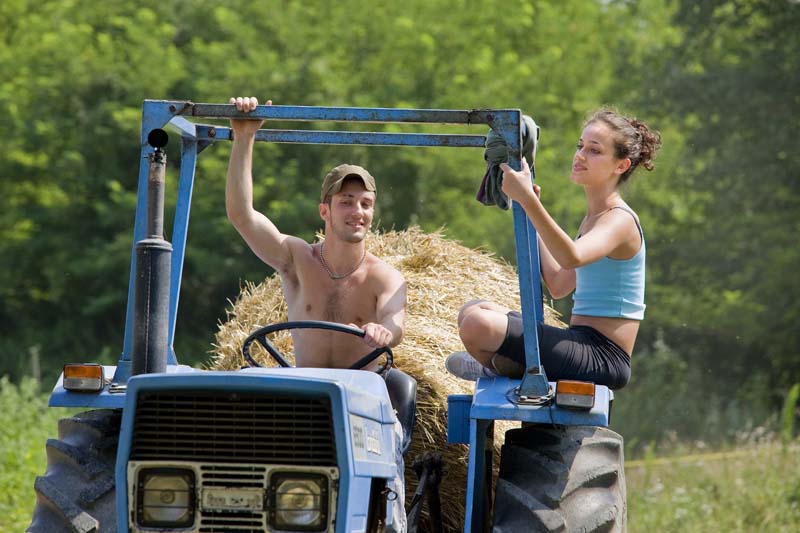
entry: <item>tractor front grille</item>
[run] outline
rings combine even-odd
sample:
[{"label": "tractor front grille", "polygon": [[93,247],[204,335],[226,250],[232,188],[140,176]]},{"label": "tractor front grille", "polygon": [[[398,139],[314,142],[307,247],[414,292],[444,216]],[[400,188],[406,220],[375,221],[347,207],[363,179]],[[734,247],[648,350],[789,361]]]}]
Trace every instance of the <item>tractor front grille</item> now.
[{"label": "tractor front grille", "polygon": [[[200,514],[198,532],[203,533],[217,533],[221,532],[230,533],[256,533],[267,531],[267,522],[268,514],[266,510],[258,511],[221,511],[203,510]],[[201,474],[199,482],[202,489],[220,487],[254,488],[268,490],[268,475],[265,467],[243,465],[239,468],[223,465],[204,465],[200,467]]]},{"label": "tractor front grille", "polygon": [[144,392],[138,397],[131,455],[132,460],[169,460],[225,462],[230,463],[336,466],[333,424],[329,398],[314,398],[256,393],[238,393],[209,391]]}]

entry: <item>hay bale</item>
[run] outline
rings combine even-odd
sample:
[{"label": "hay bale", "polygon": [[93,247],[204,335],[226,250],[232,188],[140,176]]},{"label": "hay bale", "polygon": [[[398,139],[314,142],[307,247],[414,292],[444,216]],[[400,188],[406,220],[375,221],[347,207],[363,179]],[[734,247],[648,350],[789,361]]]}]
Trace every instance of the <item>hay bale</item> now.
[{"label": "hay bale", "polygon": [[[405,231],[368,235],[367,246],[371,252],[402,272],[408,282],[408,300],[405,338],[394,350],[395,365],[418,381],[417,423],[406,465],[407,503],[416,488],[416,476],[410,469],[410,462],[425,451],[439,451],[444,458],[446,474],[441,485],[442,506],[447,510],[444,517],[448,529],[456,530],[463,521],[467,475],[467,445],[447,445],[446,415],[448,394],[472,394],[475,384],[453,377],[444,367],[444,358],[454,351],[463,350],[456,324],[458,310],[467,300],[479,298],[491,300],[514,309],[519,309],[519,286],[517,274],[511,266],[488,253],[467,248],[457,242],[446,240],[440,232],[429,234],[416,227]],[[236,369],[242,366],[241,345],[250,332],[261,326],[286,320],[286,309],[278,276],[272,276],[259,285],[247,283],[216,335],[214,369]],[[273,342],[285,353],[291,353],[291,336],[283,331]],[[495,445],[498,450],[504,433],[513,423],[497,422]],[[555,311],[545,306],[545,321],[550,324],[560,324]],[[264,351],[253,355],[264,366],[275,366]]]}]

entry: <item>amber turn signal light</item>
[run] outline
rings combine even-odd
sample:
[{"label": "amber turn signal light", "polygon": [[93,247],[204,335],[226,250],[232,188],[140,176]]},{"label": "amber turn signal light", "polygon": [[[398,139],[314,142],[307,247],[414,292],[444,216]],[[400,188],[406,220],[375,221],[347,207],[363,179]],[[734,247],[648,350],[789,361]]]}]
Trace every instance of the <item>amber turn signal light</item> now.
[{"label": "amber turn signal light", "polygon": [[63,385],[66,390],[77,392],[98,392],[102,390],[104,385],[104,374],[102,365],[91,363],[83,364],[65,364],[63,370]]},{"label": "amber turn signal light", "polygon": [[556,387],[556,405],[561,407],[590,410],[594,405],[595,391],[595,384],[591,382],[576,381],[568,380],[562,380],[557,382]]}]

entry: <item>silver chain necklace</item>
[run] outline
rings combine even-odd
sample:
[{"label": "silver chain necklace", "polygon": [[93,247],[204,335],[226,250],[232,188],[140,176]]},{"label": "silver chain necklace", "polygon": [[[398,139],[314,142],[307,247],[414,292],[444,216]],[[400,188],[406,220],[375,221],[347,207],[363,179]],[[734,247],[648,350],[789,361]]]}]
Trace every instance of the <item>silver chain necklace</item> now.
[{"label": "silver chain necklace", "polygon": [[366,246],[361,258],[354,268],[348,272],[344,274],[335,274],[328,265],[325,260],[324,255],[324,240],[320,247],[320,260],[323,267],[328,274],[331,279],[336,280],[345,278],[349,276],[355,272],[362,264],[365,259],[366,255]]}]

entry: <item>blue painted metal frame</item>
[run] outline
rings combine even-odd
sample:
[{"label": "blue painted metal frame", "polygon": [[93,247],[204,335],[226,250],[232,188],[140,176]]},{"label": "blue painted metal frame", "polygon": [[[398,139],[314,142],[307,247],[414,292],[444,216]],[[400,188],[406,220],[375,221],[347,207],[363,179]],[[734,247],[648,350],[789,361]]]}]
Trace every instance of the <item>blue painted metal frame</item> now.
[{"label": "blue painted metal frame", "polygon": [[[486,124],[503,135],[509,147],[511,166],[521,168],[520,150],[521,142],[521,114],[519,110],[437,110],[287,106],[261,106],[246,115],[229,104],[198,104],[182,101],[149,101],[144,102],[141,138],[142,161],[140,167],[136,218],[134,226],[134,243],[145,236],[147,155],[153,151],[146,142],[147,134],[153,129],[169,126],[180,133],[182,140],[180,182],[172,234],[173,256],[170,284],[169,343],[168,365],[178,364],[173,347],[180,286],[197,156],[209,143],[232,139],[229,127],[195,123],[184,118],[231,118],[242,117],[291,121],[314,121],[435,124]],[[324,131],[310,130],[280,130],[262,129],[255,138],[262,142],[407,146],[484,147],[485,135]],[[538,248],[535,233],[520,205],[514,204],[514,217],[526,343],[526,357],[528,366],[540,367],[535,322],[542,317],[541,290],[538,274]],[[130,376],[134,253],[132,255],[128,302],[123,350],[113,379],[114,383],[125,383]],[[531,394],[542,390],[543,374],[524,382],[521,391],[529,389]]]},{"label": "blue painted metal frame", "polygon": [[[287,121],[316,121],[382,123],[487,125],[503,136],[509,148],[510,166],[521,169],[521,112],[515,109],[495,110],[444,110],[286,106],[261,106],[247,115],[228,104],[197,104],[186,101],[168,101],[146,100],[143,105],[141,137],[141,154],[133,242],[141,241],[146,230],[148,156],[153,150],[147,143],[147,136],[152,129],[168,127],[180,135],[181,143],[180,175],[172,234],[173,256],[170,277],[168,353],[167,360],[170,371],[178,364],[173,346],[197,157],[211,143],[232,139],[229,127],[194,122],[202,118],[225,119],[241,117]],[[261,129],[255,138],[260,142],[346,144],[401,146],[484,147],[484,135]],[[528,367],[540,368],[540,363],[535,321],[543,319],[538,250],[536,234],[520,205],[513,203],[513,214],[525,337],[526,362]],[[132,248],[123,351],[114,370],[112,383],[125,386],[131,375],[131,357],[135,252]],[[71,393],[57,386],[51,398],[51,405],[106,407],[120,408],[124,403],[124,394],[104,392],[93,396]],[[547,394],[548,384],[543,371],[538,374],[528,374],[517,388],[520,395],[539,396]]]}]

